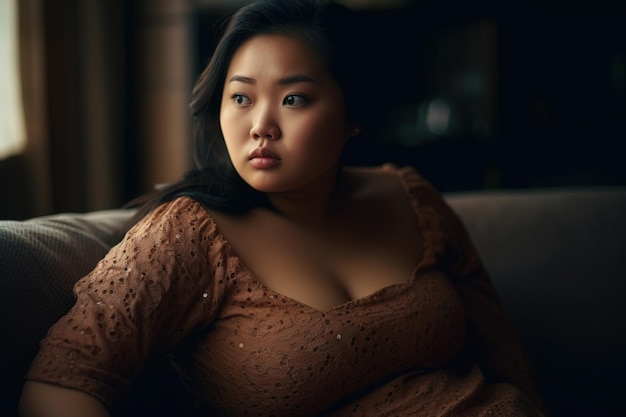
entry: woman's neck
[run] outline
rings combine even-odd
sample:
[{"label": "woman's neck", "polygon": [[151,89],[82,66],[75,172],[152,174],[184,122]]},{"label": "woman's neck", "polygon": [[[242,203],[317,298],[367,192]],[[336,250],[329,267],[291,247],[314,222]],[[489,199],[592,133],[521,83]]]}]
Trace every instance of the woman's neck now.
[{"label": "woman's neck", "polygon": [[273,193],[267,195],[270,202],[276,211],[283,216],[292,220],[308,224],[323,224],[329,221],[340,196],[341,180],[342,177],[336,173],[340,170],[331,170],[330,174],[323,177],[303,188],[295,192]]}]

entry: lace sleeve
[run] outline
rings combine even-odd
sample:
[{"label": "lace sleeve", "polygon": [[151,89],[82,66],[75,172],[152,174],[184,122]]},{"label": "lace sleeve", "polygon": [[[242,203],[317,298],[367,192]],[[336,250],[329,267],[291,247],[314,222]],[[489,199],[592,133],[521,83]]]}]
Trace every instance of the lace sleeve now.
[{"label": "lace sleeve", "polygon": [[203,207],[187,198],[181,198],[160,207],[134,226],[120,243],[112,249],[90,274],[78,281],[74,288],[76,302],[73,308],[50,329],[26,378],[78,390],[93,395],[110,408],[128,391],[130,381],[148,358],[171,350],[188,334],[212,321],[221,297],[213,283],[216,270],[211,242],[215,233],[215,224]]}]

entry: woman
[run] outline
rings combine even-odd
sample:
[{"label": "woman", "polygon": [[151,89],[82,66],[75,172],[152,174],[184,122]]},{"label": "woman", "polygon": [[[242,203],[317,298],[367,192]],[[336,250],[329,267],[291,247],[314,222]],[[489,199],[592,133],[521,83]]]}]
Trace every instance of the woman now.
[{"label": "woman", "polygon": [[430,185],[411,168],[346,168],[340,162],[345,143],[358,134],[368,117],[367,80],[361,79],[363,61],[347,10],[334,2],[311,0],[268,0],[245,7],[233,16],[213,57],[194,89],[195,155],[198,168],[177,183],[146,197],[134,226],[89,275],[76,284],[76,306],[52,328],[30,370],[22,398],[24,416],[81,415],[106,416],[128,389],[131,379],[148,359],[170,354],[182,379],[201,403],[223,415],[344,416],[544,415],[519,343],[498,304],[497,297],[461,223]]}]

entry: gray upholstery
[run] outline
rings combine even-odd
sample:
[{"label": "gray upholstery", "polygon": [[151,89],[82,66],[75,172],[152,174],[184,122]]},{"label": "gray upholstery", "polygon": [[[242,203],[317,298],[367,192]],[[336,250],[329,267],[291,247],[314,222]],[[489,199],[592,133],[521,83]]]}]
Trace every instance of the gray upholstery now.
[{"label": "gray upholstery", "polygon": [[626,416],[626,301],[626,189],[575,189],[466,193],[448,199],[464,222],[499,292],[506,309],[522,335],[534,365],[546,401],[551,407],[555,416]]},{"label": "gray upholstery", "polygon": [[72,287],[76,280],[90,271],[120,237],[119,230],[130,216],[130,212],[112,210],[82,214],[61,214],[37,218],[25,221],[0,221],[0,359],[0,416],[13,416],[15,411],[2,412],[8,407],[12,407],[19,390],[22,376],[38,349],[38,341],[45,336],[47,330],[73,303]]},{"label": "gray upholstery", "polygon": [[[608,189],[567,189],[469,192],[447,195],[447,199],[465,223],[501,295],[504,305],[523,337],[534,364],[544,398],[555,416],[626,416],[625,395],[626,309],[622,298],[626,292],[626,188]],[[132,213],[123,209],[82,214],[63,214],[33,219],[24,222],[0,221],[0,358],[0,415],[14,415],[16,401],[25,371],[48,327],[72,305],[71,288],[74,282],[89,271],[119,237],[118,231]],[[158,376],[159,368],[146,379],[160,384],[144,383],[144,390],[133,393],[122,415],[153,415],[160,409],[163,415],[184,415],[179,409],[163,407],[157,400],[169,396],[163,390],[163,381],[172,375]],[[144,406],[152,412],[141,413]]]}]

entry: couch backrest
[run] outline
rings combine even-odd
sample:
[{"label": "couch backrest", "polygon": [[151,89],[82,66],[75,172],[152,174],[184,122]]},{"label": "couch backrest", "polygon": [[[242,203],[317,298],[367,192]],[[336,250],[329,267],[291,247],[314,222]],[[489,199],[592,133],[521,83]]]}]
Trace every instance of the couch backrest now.
[{"label": "couch backrest", "polygon": [[545,399],[555,412],[554,416],[626,416],[624,376],[626,372],[626,263],[626,188],[574,189],[529,190],[463,193],[449,196],[449,201],[466,225],[503,301],[504,306],[522,335],[534,364]]},{"label": "couch backrest", "polygon": [[[447,200],[464,222],[502,298],[504,306],[522,334],[535,365],[545,400],[557,416],[593,415],[598,416],[624,415],[623,403],[626,341],[626,304],[622,301],[626,288],[626,188],[612,189],[585,189],[472,192],[447,195]],[[13,408],[21,386],[21,379],[47,330],[73,303],[71,288],[76,280],[88,273],[120,237],[118,231],[133,214],[129,210],[112,210],[82,214],[63,214],[22,221],[0,221],[0,356],[0,415]]]}]

